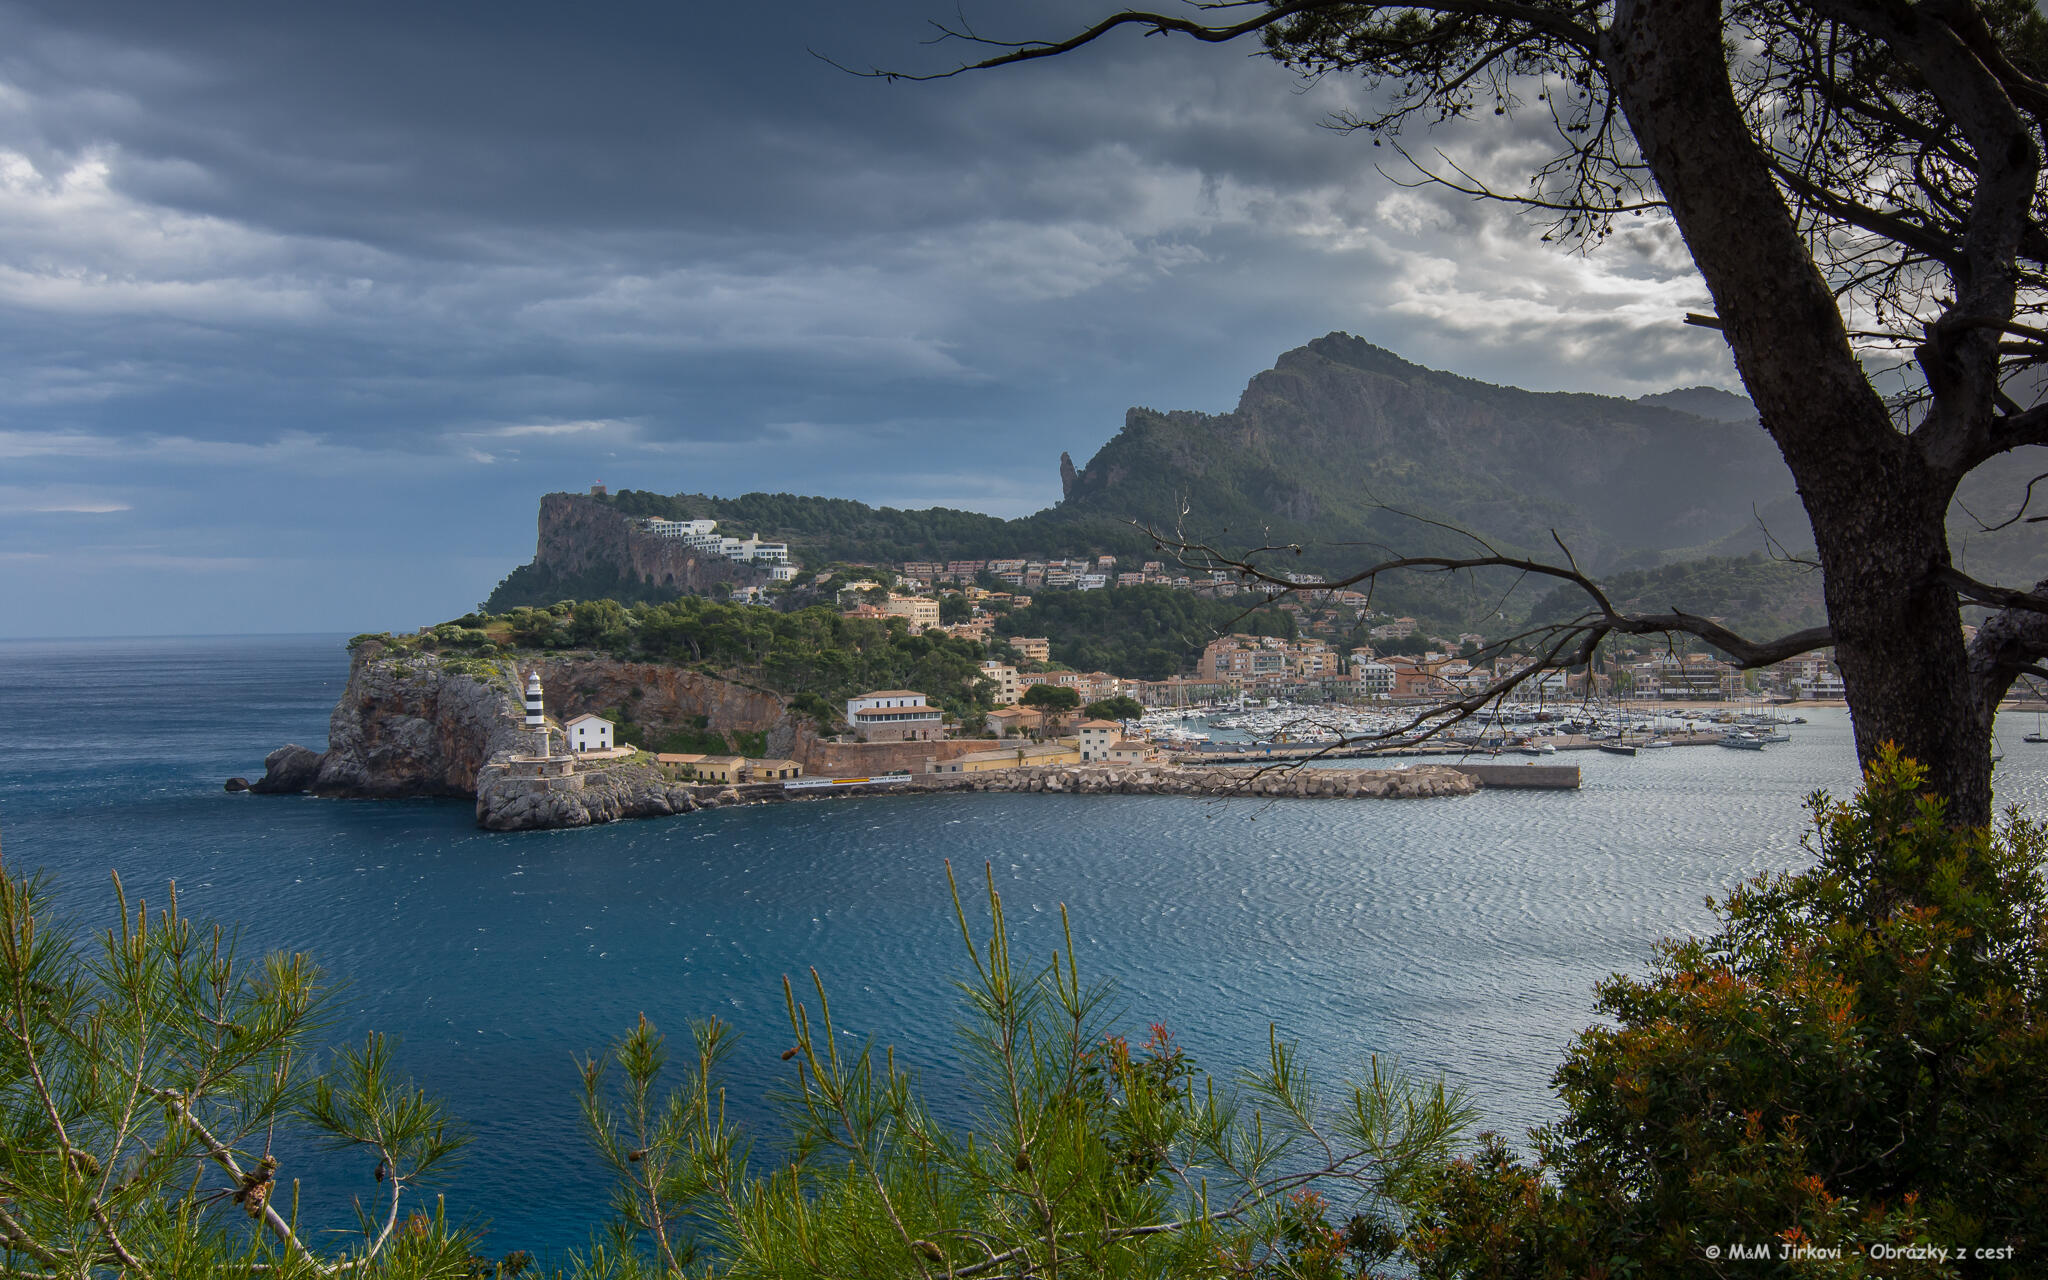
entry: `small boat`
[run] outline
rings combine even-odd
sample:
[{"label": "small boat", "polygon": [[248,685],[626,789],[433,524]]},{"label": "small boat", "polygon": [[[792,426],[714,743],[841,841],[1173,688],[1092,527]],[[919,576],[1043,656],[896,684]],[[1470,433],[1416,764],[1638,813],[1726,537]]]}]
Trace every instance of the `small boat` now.
[{"label": "small boat", "polygon": [[1631,757],[1636,756],[1638,747],[1631,745],[1607,742],[1597,743],[1597,749],[1603,752]]},{"label": "small boat", "polygon": [[1766,744],[1764,739],[1745,734],[1732,733],[1721,736],[1717,743],[1722,746],[1736,749],[1762,751]]},{"label": "small boat", "polygon": [[1643,744],[1643,749],[1661,749],[1670,748],[1675,745],[1671,740],[1661,739],[1655,739]]},{"label": "small boat", "polygon": [[2039,732],[2024,735],[2023,741],[2027,743],[2038,744],[2048,744],[2048,734],[2044,734]]}]

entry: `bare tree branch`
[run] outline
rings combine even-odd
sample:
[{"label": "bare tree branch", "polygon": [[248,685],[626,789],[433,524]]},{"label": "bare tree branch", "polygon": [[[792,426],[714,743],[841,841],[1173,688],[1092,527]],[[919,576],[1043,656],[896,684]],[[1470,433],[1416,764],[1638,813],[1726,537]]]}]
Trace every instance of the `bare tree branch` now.
[{"label": "bare tree branch", "polygon": [[2043,480],[2048,480],[2048,473],[2043,473],[2030,479],[2027,483],[2019,505],[2013,515],[1996,524],[1987,524],[1959,500],[1955,504],[1976,523],[1982,532],[1995,532],[2025,520],[2030,523],[2041,521],[2048,517],[2027,517],[2026,513],[2030,506],[2034,489]]},{"label": "bare tree branch", "polygon": [[[841,70],[864,77],[887,80],[930,81],[1065,54],[1091,44],[1124,27],[1137,27],[1146,35],[1184,35],[1206,43],[1226,43],[1315,11],[1344,11],[1361,7],[1346,0],[1287,0],[1267,7],[1262,0],[1243,0],[1239,2],[1193,6],[1202,11],[1257,7],[1256,15],[1234,24],[1214,25],[1179,15],[1133,10],[1118,12],[1063,40],[1002,41],[980,36],[964,26],[957,28],[934,22],[940,34],[934,42],[955,41],[1008,51],[940,72],[914,73],[879,69],[856,70],[812,49],[813,55]],[[1496,18],[1521,23],[1592,54],[1598,42],[1594,30],[1575,22],[1557,9],[1497,0],[1442,0],[1424,7],[1441,14]],[[1395,10],[1406,6],[1376,6]]]},{"label": "bare tree branch", "polygon": [[2025,602],[2012,604],[1984,622],[1969,646],[1967,658],[1980,709],[1988,719],[2020,676],[2048,677],[2040,662],[2048,656],[2048,579],[2043,579],[2028,593],[2010,593]]},{"label": "bare tree branch", "polygon": [[1942,571],[1943,579],[1955,587],[1959,595],[1971,602],[2011,609],[2048,613],[2048,592],[2038,585],[2032,592],[2011,589],[1983,583],[1950,566]]}]

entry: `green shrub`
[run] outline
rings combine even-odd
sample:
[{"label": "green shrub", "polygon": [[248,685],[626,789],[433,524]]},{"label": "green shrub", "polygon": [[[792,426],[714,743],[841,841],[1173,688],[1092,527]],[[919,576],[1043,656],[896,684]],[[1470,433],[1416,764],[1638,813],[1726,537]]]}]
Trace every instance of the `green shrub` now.
[{"label": "green shrub", "polygon": [[1000,898],[989,884],[989,935],[977,941],[955,894],[955,907],[972,966],[962,983],[961,1051],[978,1106],[965,1131],[939,1124],[892,1052],[842,1047],[823,982],[814,973],[803,998],[784,980],[791,1039],[781,1091],[790,1130],[757,1172],[751,1140],[724,1117],[724,1076],[737,1036],[719,1021],[696,1023],[680,1080],[664,1091],[669,1059],[663,1037],[646,1020],[583,1071],[585,1125],[617,1181],[612,1233],[577,1270],[579,1278],[702,1275],[800,1280],[821,1276],[1304,1277],[1333,1280],[1380,1265],[1399,1245],[1393,1194],[1447,1156],[1470,1112],[1457,1092],[1417,1085],[1374,1062],[1363,1079],[1328,1096],[1308,1079],[1289,1045],[1272,1038],[1265,1068],[1248,1074],[1241,1091],[1208,1078],[1160,1025],[1136,1045],[1117,1035],[1106,1014],[1108,992],[1080,980],[1070,934],[1043,969],[1013,966]]},{"label": "green shrub", "polygon": [[443,658],[439,666],[444,673],[471,677],[483,683],[497,683],[504,675],[497,663],[482,657],[455,656]]},{"label": "green shrub", "polygon": [[1707,1251],[1743,1242],[1842,1248],[1846,1261],[1827,1274],[1862,1275],[1860,1248],[1918,1241],[1974,1250],[2014,1250],[1957,1267],[1906,1259],[1879,1274],[2035,1275],[2048,1239],[2048,927],[2041,870],[2048,834],[2013,814],[1994,832],[1948,827],[1942,801],[1921,794],[1924,770],[1887,749],[1848,804],[1815,796],[1810,871],[1755,879],[1720,905],[1721,928],[1708,938],[1666,944],[1648,978],[1613,977],[1598,989],[1603,1025],[1581,1034],[1556,1078],[1566,1117],[1534,1134],[1535,1158],[1526,1164],[1494,1141],[1474,1160],[1450,1163],[1418,1196],[1414,1243],[1424,1276],[1728,1275]]},{"label": "green shrub", "polygon": [[[88,942],[55,915],[45,884],[0,871],[0,1275],[247,1277],[359,1274],[416,1278],[473,1276],[472,1242],[421,1195],[451,1164],[466,1140],[432,1099],[395,1077],[383,1037],[326,1054],[327,1070],[314,1073],[330,1008],[328,989],[307,956],[274,954],[252,964],[237,954],[231,932],[196,926],[180,914],[175,897],[153,917],[116,890],[120,923]],[[274,1139],[286,1150],[308,1139],[363,1152],[382,1172],[375,1207],[361,1206],[366,1228],[358,1243],[333,1250],[297,1229],[297,1197],[321,1194],[271,1157]]]}]

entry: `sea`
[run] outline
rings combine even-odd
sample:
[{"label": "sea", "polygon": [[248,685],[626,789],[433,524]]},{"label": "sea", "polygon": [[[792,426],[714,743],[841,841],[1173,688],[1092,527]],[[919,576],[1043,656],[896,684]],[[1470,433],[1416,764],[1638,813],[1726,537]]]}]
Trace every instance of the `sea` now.
[{"label": "sea", "polygon": [[[1488,1127],[1516,1139],[1558,1113],[1549,1081],[1573,1035],[1595,1021],[1594,986],[1609,973],[1646,971],[1661,940],[1712,927],[1707,902],[1755,874],[1800,868],[1807,797],[1852,790],[1858,776],[1845,712],[1809,709],[1791,741],[1757,753],[1708,747],[1559,757],[1584,771],[1577,792],[1493,791],[1442,800],[1368,801],[987,795],[887,796],[725,810],[561,832],[486,834],[465,801],[344,801],[225,793],[225,777],[260,775],[264,754],[287,741],[320,748],[348,667],[341,635],[0,641],[0,858],[11,873],[46,872],[65,916],[87,931],[113,923],[113,872],[133,898],[160,904],[173,881],[184,912],[238,929],[243,952],[306,951],[339,987],[329,1043],[391,1035],[400,1069],[461,1119],[473,1141],[440,1188],[450,1215],[487,1232],[486,1248],[554,1255],[584,1246],[606,1215],[608,1183],[580,1126],[578,1064],[646,1017],[684,1048],[692,1020],[719,1017],[744,1035],[727,1083],[730,1106],[772,1155],[778,1128],[770,1093],[792,1074],[782,980],[825,982],[843,1044],[892,1046],[948,1120],[972,1118],[956,1039],[967,958],[946,885],[950,863],[978,931],[987,927],[985,875],[1003,898],[1016,956],[1042,963],[1060,942],[1060,907],[1069,911],[1083,978],[1111,985],[1119,1024],[1139,1039],[1157,1022],[1224,1083],[1266,1056],[1270,1028],[1330,1087],[1379,1057],[1466,1088]],[[305,1220],[339,1230],[372,1188],[368,1156],[295,1153]],[[2000,722],[1999,800],[2048,816],[2048,746],[2024,744],[2032,713]]]}]

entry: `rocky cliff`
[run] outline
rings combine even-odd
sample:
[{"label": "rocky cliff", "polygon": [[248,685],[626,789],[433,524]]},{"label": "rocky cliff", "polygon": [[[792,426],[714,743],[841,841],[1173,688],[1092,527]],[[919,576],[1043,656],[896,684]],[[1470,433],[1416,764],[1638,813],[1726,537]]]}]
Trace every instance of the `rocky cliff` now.
[{"label": "rocky cliff", "polygon": [[1426,369],[1349,335],[1332,334],[1289,352],[1251,380],[1234,411],[1223,414],[1133,409],[1121,431],[1078,472],[1059,509],[1125,511],[1155,519],[1167,498],[1186,503],[1197,533],[1222,539],[1226,530],[1263,529],[1324,544],[1382,540],[1412,548],[1423,532],[1378,504],[1440,518],[1488,536],[1527,546],[1547,545],[1554,528],[1589,560],[1698,544],[1748,523],[1754,505],[1791,492],[1790,478],[1771,441],[1753,422],[1729,422],[1661,405],[1593,395],[1527,392]]},{"label": "rocky cliff", "polygon": [[703,727],[728,732],[765,735],[768,754],[801,759],[802,744],[815,739],[811,720],[789,715],[786,700],[778,695],[691,670],[652,663],[622,661],[591,654],[550,655],[525,664],[540,671],[547,697],[547,710],[559,718],[616,707],[656,736]]},{"label": "rocky cliff", "polygon": [[679,594],[704,594],[720,584],[735,586],[758,585],[767,581],[765,572],[753,566],[697,551],[679,540],[649,534],[610,504],[580,494],[551,493],[541,498],[535,559],[509,576],[493,594],[489,604],[495,611],[523,605],[541,605],[568,598],[666,599]]},{"label": "rocky cliff", "polygon": [[[323,796],[377,798],[474,795],[478,774],[488,761],[526,749],[517,684],[519,674],[511,662],[465,661],[460,672],[449,670],[437,655],[390,651],[376,641],[363,641],[354,650],[348,682],[330,718],[328,747],[304,789]],[[260,790],[287,789],[269,770],[287,764],[303,771],[304,758],[272,755]]]}]

